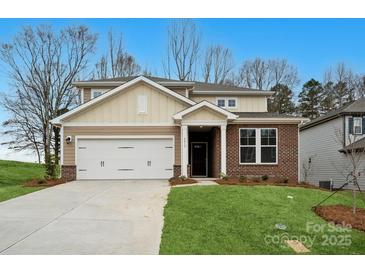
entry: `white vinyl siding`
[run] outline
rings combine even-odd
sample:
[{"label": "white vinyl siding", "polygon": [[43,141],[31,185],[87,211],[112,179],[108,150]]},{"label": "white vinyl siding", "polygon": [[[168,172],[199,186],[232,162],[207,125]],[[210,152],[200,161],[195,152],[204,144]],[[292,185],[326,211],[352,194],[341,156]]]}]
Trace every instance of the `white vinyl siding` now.
[{"label": "white vinyl siding", "polygon": [[[346,177],[349,172],[349,163],[344,154],[338,151],[343,148],[344,136],[347,140],[348,132],[348,121],[346,116],[346,122],[345,131],[343,128],[343,116],[304,130],[300,132],[300,171],[301,180],[304,180],[304,173],[303,166],[311,157],[312,167],[307,180],[317,185],[319,181],[327,181],[332,180],[335,187],[340,187],[345,181]],[[365,188],[365,173],[359,178],[359,183]],[[364,165],[364,161],[361,163]]]}]

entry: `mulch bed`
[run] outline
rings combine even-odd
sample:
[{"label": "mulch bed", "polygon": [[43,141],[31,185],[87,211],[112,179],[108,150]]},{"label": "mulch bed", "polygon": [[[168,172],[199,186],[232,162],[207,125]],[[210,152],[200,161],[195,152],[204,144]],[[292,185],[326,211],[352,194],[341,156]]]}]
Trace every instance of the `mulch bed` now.
[{"label": "mulch bed", "polygon": [[313,208],[313,211],[318,215],[327,221],[332,222],[338,225],[351,225],[351,227],[360,230],[365,231],[365,209],[357,209],[355,214],[352,213],[352,208],[350,207],[339,205],[330,205],[328,206],[321,206]]},{"label": "mulch bed", "polygon": [[317,186],[306,183],[302,183],[294,182],[289,181],[285,183],[283,179],[273,178],[268,178],[267,180],[263,180],[260,178],[248,178],[240,181],[238,178],[229,178],[227,179],[220,179],[216,180],[217,183],[221,185],[236,185],[251,186],[255,186],[259,185],[264,186],[268,185],[279,186],[297,187],[308,188],[318,189],[318,187]]},{"label": "mulch bed", "polygon": [[192,184],[197,183],[197,181],[193,179],[189,178],[184,179],[184,180],[180,178],[176,177],[177,178],[171,178],[169,181],[171,186],[178,185]]},{"label": "mulch bed", "polygon": [[65,183],[67,182],[63,179],[51,179],[47,180],[43,179],[35,179],[25,182],[23,186],[28,187],[49,187]]}]

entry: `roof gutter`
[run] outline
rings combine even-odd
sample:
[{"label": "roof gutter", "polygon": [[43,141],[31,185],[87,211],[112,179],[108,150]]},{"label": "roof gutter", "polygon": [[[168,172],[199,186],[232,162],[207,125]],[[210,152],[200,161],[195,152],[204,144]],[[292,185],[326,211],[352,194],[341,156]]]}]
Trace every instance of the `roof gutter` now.
[{"label": "roof gutter", "polygon": [[228,91],[230,90],[222,91],[201,91],[195,90],[194,89],[193,94],[198,95],[220,95],[224,94],[229,95],[245,95],[262,96],[266,96],[268,97],[273,95],[274,93],[275,92],[267,91]]},{"label": "roof gutter", "polygon": [[230,123],[236,124],[240,124],[244,123],[249,124],[300,124],[307,120],[306,118],[269,118],[265,117],[267,118],[238,118],[232,122]]}]

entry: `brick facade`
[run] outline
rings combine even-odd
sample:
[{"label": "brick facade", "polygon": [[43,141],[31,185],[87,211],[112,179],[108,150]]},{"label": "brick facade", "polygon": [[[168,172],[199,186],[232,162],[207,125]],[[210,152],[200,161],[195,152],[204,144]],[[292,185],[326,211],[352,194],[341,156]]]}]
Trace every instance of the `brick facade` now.
[{"label": "brick facade", "polygon": [[74,165],[62,165],[61,170],[61,177],[67,181],[71,181],[76,180],[76,166]]},{"label": "brick facade", "polygon": [[220,128],[215,126],[212,130],[212,142],[211,146],[212,160],[212,177],[216,178],[220,178],[221,168],[221,135]]},{"label": "brick facade", "polygon": [[[257,176],[262,175],[281,176],[289,178],[292,181],[298,181],[298,125],[285,124],[281,125],[273,125],[269,124],[263,125],[241,125],[233,124],[227,126],[227,175],[232,176],[237,176],[241,175],[250,176],[250,175]],[[258,164],[256,165],[241,165],[239,159],[239,128],[278,128],[278,164],[268,165],[267,164],[263,165]]]}]

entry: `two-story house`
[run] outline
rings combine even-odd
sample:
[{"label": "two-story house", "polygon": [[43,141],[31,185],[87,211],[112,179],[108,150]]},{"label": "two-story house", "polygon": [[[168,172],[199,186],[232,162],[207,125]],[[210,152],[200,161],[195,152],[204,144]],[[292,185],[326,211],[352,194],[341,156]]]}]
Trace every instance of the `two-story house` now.
[{"label": "two-story house", "polygon": [[360,175],[358,182],[362,188],[365,188],[365,158],[363,160],[365,144],[365,97],[342,107],[325,115],[306,123],[300,127],[300,147],[301,169],[301,179],[317,184],[321,181],[332,181],[334,188],[341,187],[346,181],[348,175],[352,169],[352,164],[348,153],[356,153],[352,159],[356,161],[359,167]]},{"label": "two-story house", "polygon": [[62,176],[68,180],[83,179],[159,179],[182,175],[189,177],[218,177],[223,173],[230,176],[254,175],[284,176],[294,181],[298,180],[299,173],[298,148],[299,125],[304,119],[267,112],[267,99],[273,92],[238,87],[167,79],[145,76],[138,76],[101,80],[74,82],[81,93],[82,104],[74,109],[52,120],[53,125],[61,128],[61,152]]}]

